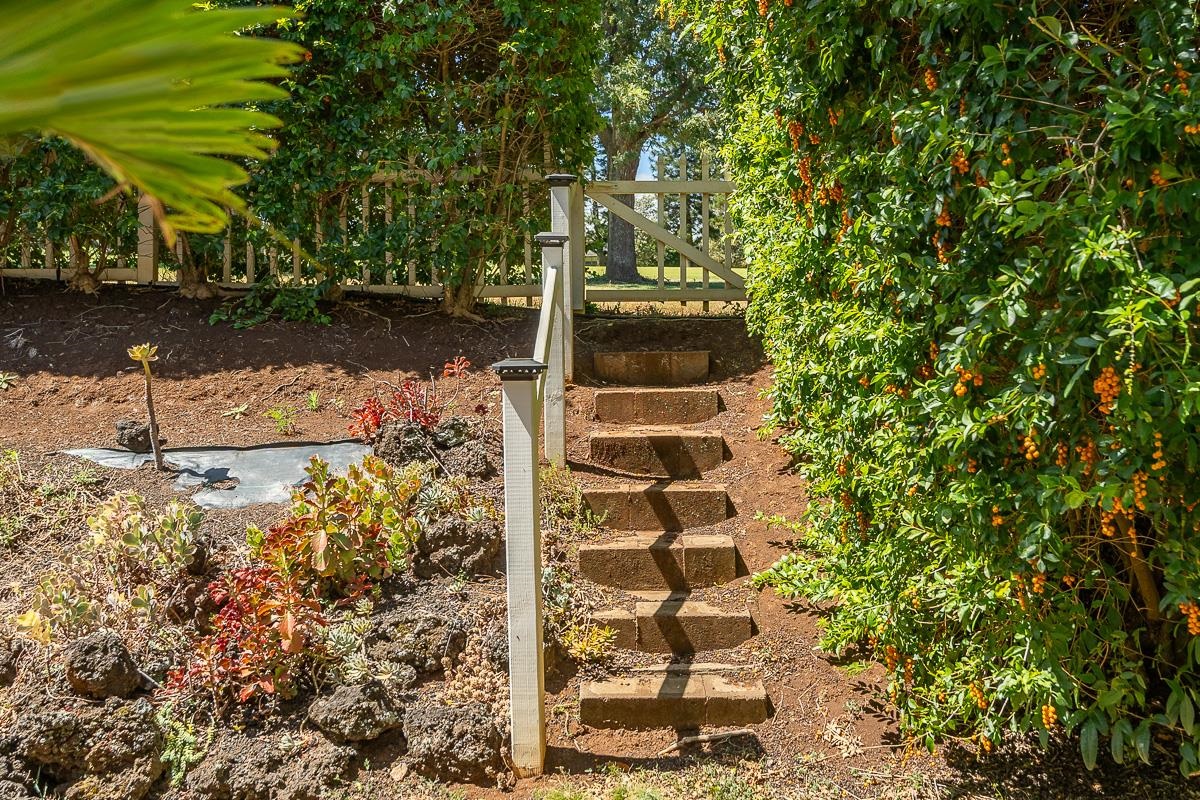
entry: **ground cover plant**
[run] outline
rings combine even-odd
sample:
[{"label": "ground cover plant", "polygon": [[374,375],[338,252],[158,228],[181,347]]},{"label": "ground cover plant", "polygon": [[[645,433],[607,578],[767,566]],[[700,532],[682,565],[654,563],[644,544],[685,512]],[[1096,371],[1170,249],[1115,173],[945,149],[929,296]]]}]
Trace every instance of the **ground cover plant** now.
[{"label": "ground cover plant", "polygon": [[1200,594],[1196,326],[1200,273],[1196,171],[1200,149],[1196,8],[1174,0],[1135,3],[857,2],[766,0],[714,3],[674,0],[668,13],[715,49],[735,126],[727,154],[742,188],[736,206],[752,265],[750,323],[763,335],[776,368],[772,419],[823,501],[798,523],[804,549],[759,579],[787,593],[835,603],[823,639],[835,651],[865,648],[890,670],[890,694],[909,733],[926,741],[969,740],[985,751],[1007,733],[1072,731],[1089,766],[1107,753],[1118,762],[1172,747],[1184,774],[1200,771]]}]

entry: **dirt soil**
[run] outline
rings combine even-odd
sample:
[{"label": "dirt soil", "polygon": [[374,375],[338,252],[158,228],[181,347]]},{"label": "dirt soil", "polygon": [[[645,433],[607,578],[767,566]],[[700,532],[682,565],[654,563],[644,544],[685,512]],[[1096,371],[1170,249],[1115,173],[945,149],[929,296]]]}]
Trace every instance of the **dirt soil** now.
[{"label": "dirt soil", "polygon": [[[788,455],[760,432],[771,370],[739,317],[593,317],[577,319],[577,383],[568,390],[569,460],[587,485],[620,479],[585,463],[595,381],[590,369],[591,353],[604,350],[708,349],[725,408],[717,419],[701,426],[723,432],[733,457],[706,478],[727,484],[738,515],[720,529],[736,538],[748,576],[711,594],[711,601],[752,607],[759,634],[732,656],[765,681],[775,714],[749,736],[659,757],[676,738],[671,730],[631,733],[586,729],[577,718],[578,686],[595,668],[557,672],[548,686],[548,776],[501,790],[469,785],[448,790],[396,774],[386,736],[365,752],[369,763],[339,798],[534,797],[560,786],[580,791],[580,797],[613,797],[609,788],[632,774],[666,798],[692,796],[669,788],[671,777],[719,764],[756,793],[722,795],[701,787],[696,796],[739,798],[1183,798],[1200,796],[1175,770],[1164,749],[1155,750],[1155,764],[1083,770],[1074,742],[1063,741],[1046,754],[1022,742],[1008,742],[986,759],[953,744],[932,755],[906,746],[891,711],[879,701],[882,667],[852,670],[817,649],[820,611],[751,588],[748,574],[768,566],[789,548],[756,514],[795,516],[807,501],[803,483],[790,472]],[[365,301],[336,308],[331,326],[271,322],[245,331],[206,323],[215,304],[181,300],[169,291],[107,286],[99,299],[63,292],[56,287],[10,283],[0,302],[0,376],[15,375],[0,396],[0,449],[15,449],[29,466],[48,465],[74,477],[86,473],[86,495],[99,499],[116,490],[137,490],[158,504],[175,496],[168,480],[148,468],[131,472],[87,468],[56,451],[81,446],[114,446],[115,421],[144,416],[143,383],[125,349],[146,340],[159,346],[153,393],[161,427],[171,446],[260,444],[281,441],[347,439],[350,410],[372,392],[407,379],[440,375],[442,364],[462,354],[476,365],[455,403],[466,413],[481,403],[498,420],[499,383],[485,366],[506,357],[528,355],[537,323],[532,309],[489,307],[484,323],[448,319],[423,303]],[[50,530],[6,542],[0,556],[8,580],[0,588],[0,615],[16,613],[12,583],[29,584],[64,545]],[[246,524],[269,525],[281,512],[275,505],[206,513],[206,524],[227,564],[241,559]],[[281,433],[267,413],[275,409],[293,420],[292,430]],[[625,654],[618,667],[653,663]],[[479,588],[498,595],[503,583],[492,579]]]}]

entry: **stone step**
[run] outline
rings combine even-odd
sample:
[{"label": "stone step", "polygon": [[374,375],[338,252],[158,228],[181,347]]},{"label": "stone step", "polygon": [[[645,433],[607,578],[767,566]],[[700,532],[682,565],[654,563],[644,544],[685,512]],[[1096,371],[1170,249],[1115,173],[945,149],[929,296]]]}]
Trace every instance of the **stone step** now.
[{"label": "stone step", "polygon": [[662,674],[621,677],[583,683],[580,690],[580,718],[584,724],[598,728],[642,729],[661,728],[691,729],[747,725],[765,722],[769,714],[769,702],[765,688],[760,680],[735,680],[719,675],[693,674],[686,672],[667,672]]},{"label": "stone step", "polygon": [[594,413],[596,420],[606,423],[649,425],[674,425],[704,422],[716,416],[719,411],[719,393],[713,389],[671,388],[659,389],[602,389],[595,392]]},{"label": "stone step", "polygon": [[591,511],[604,519],[603,524],[610,529],[629,531],[680,531],[690,528],[719,524],[728,518],[728,496],[724,485],[702,483],[641,483],[583,490],[584,499]]},{"label": "stone step", "polygon": [[661,534],[645,533],[602,544],[583,544],[579,551],[579,569],[583,576],[599,584],[631,591],[648,590],[682,591],[727,583],[737,578],[737,551],[732,537],[724,535],[685,535],[672,539]]},{"label": "stone step", "polygon": [[731,649],[740,645],[753,636],[753,621],[749,613],[725,611],[702,601],[688,600],[682,596],[658,601],[636,603],[635,612],[619,609],[607,610],[596,615],[595,620],[616,632],[615,647],[645,652],[684,655],[707,651]]},{"label": "stone step", "polygon": [[595,432],[589,438],[591,463],[637,475],[676,478],[699,478],[706,472],[720,465],[725,457],[725,442],[721,433],[673,428],[646,428],[630,430]]},{"label": "stone step", "polygon": [[603,381],[630,386],[682,386],[703,383],[709,379],[709,351],[669,351],[635,352],[595,352],[593,359],[595,374]]}]

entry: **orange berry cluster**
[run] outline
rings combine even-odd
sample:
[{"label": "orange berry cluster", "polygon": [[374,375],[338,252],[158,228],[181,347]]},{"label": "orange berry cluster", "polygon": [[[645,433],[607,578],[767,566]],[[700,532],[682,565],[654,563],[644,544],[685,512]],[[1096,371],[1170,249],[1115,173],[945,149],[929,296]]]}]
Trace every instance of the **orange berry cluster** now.
[{"label": "orange berry cluster", "polygon": [[1193,602],[1180,603],[1178,607],[1180,611],[1188,620],[1188,628],[1189,634],[1195,636],[1200,635],[1200,606]]},{"label": "orange berry cluster", "polygon": [[993,744],[989,738],[985,736],[981,736],[980,740],[980,744],[982,751],[986,754],[991,752],[993,748]]},{"label": "orange berry cluster", "polygon": [[969,688],[969,692],[977,706],[981,709],[986,709],[988,704],[982,690],[974,683],[972,683]]},{"label": "orange berry cluster", "polygon": [[1040,457],[1040,451],[1036,442],[1035,438],[1037,434],[1035,429],[1030,429],[1029,433],[1024,438],[1021,448],[1027,461],[1034,461]]},{"label": "orange berry cluster", "polygon": [[970,384],[979,387],[983,385],[983,377],[981,373],[967,370],[960,366],[956,366],[955,370],[958,375],[958,381],[953,389],[956,396],[961,397],[965,395]]},{"label": "orange berry cluster", "polygon": [[1076,445],[1075,449],[1076,455],[1084,464],[1085,472],[1090,473],[1094,468],[1099,459],[1099,452],[1094,442],[1090,437],[1086,437],[1082,444]]},{"label": "orange berry cluster", "polygon": [[899,653],[895,647],[891,645],[885,646],[885,656],[886,668],[889,673],[893,672],[896,668],[900,657]]},{"label": "orange berry cluster", "polygon": [[1033,367],[1031,373],[1034,380],[1041,380],[1045,377],[1047,370],[1044,364],[1039,363]]},{"label": "orange berry cluster", "polygon": [[1001,162],[1002,166],[1011,166],[1014,162],[1011,156],[1011,147],[1009,143],[1006,142],[1001,144],[1001,148],[1003,155]]},{"label": "orange berry cluster", "polygon": [[758,0],[758,12],[760,16],[766,16],[769,10],[769,0]]},{"label": "orange berry cluster", "polygon": [[827,109],[828,120],[831,127],[836,127],[840,121],[843,112],[836,112],[831,108]]},{"label": "orange berry cluster", "polygon": [[1047,580],[1046,576],[1044,572],[1039,571],[1034,573],[1031,579],[1031,591],[1035,594],[1039,595],[1044,593],[1045,587]]},{"label": "orange berry cluster", "polygon": [[1158,471],[1163,469],[1167,466],[1164,459],[1163,446],[1163,436],[1161,432],[1155,432],[1154,436],[1155,442],[1155,450],[1153,456],[1155,459],[1151,466],[1151,470]]},{"label": "orange berry cluster", "polygon": [[936,256],[939,263],[944,264],[949,263],[948,246],[942,240],[942,235],[940,230],[932,235],[931,240],[936,252]]},{"label": "orange berry cluster", "polygon": [[932,68],[927,67],[924,71],[923,76],[924,83],[928,91],[935,91],[938,87],[938,80],[936,74]]},{"label": "orange berry cluster", "polygon": [[918,494],[919,488],[917,484],[913,484],[908,490],[908,494],[910,497],[914,496]]},{"label": "orange berry cluster", "polygon": [[1067,444],[1063,443],[1059,443],[1056,448],[1056,458],[1055,463],[1059,468],[1064,469],[1068,466],[1069,460],[1069,448]]},{"label": "orange berry cluster", "polygon": [[1070,588],[1075,584],[1077,579],[1072,575],[1068,574],[1063,576],[1063,581],[1064,585]]},{"label": "orange berry cluster", "polygon": [[969,474],[973,474],[977,473],[978,469],[978,463],[976,459],[968,457],[967,461],[967,465],[966,470]]},{"label": "orange berry cluster", "polygon": [[986,177],[981,173],[977,171],[974,177],[974,183],[976,187],[983,188],[990,186],[990,184]]},{"label": "orange berry cluster", "polygon": [[1186,134],[1192,135],[1196,135],[1200,134],[1200,122],[1195,124],[1189,124],[1184,126],[1184,130]]},{"label": "orange berry cluster", "polygon": [[1005,519],[1000,512],[1000,508],[998,505],[994,505],[992,509],[992,524],[997,527],[1004,525]]},{"label": "orange berry cluster", "polygon": [[1151,171],[1150,180],[1153,185],[1158,188],[1163,188],[1169,185],[1169,181],[1162,174],[1160,169],[1156,167]]},{"label": "orange berry cluster", "polygon": [[1121,393],[1121,383],[1119,375],[1113,367],[1107,366],[1101,370],[1101,374],[1093,380],[1093,389],[1100,399],[1099,411],[1105,414],[1110,413],[1113,403]]},{"label": "orange berry cluster", "polygon": [[1018,573],[1014,573],[1009,577],[1014,587],[1014,592],[1018,601],[1019,606],[1022,611],[1028,611],[1028,604],[1024,576]]},{"label": "orange berry cluster", "polygon": [[1147,490],[1148,476],[1146,472],[1140,470],[1135,472],[1132,478],[1135,500],[1135,506],[1138,510],[1145,511],[1146,509],[1145,499],[1147,495]]},{"label": "orange berry cluster", "polygon": [[[913,659],[909,657],[905,659],[904,668],[904,679],[905,683],[911,685],[913,678]],[[914,604],[917,603],[916,598],[914,598]]]},{"label": "orange berry cluster", "polygon": [[849,510],[853,507],[853,500],[849,492],[842,492],[840,496],[840,500],[842,504],[844,509]]},{"label": "orange berry cluster", "polygon": [[[1176,62],[1174,64],[1175,69],[1174,72],[1175,77],[1179,82],[1174,88],[1180,93],[1186,96],[1190,94],[1190,90],[1186,82],[1191,75],[1184,69],[1180,63]],[[1170,93],[1173,87],[1169,82],[1164,84],[1163,89],[1165,93]]]},{"label": "orange berry cluster", "polygon": [[827,187],[821,187],[817,192],[817,200],[820,205],[827,205],[831,203],[841,203],[844,199],[844,188],[840,183],[836,182],[831,186]]},{"label": "orange berry cluster", "polygon": [[936,224],[942,227],[952,227],[952,220],[947,206],[944,204],[936,220]]},{"label": "orange berry cluster", "polygon": [[791,121],[788,125],[788,132],[792,145],[793,151],[798,150],[802,142],[802,138],[805,131],[804,125],[798,121]]},{"label": "orange berry cluster", "polygon": [[1048,704],[1042,706],[1041,712],[1043,724],[1045,728],[1050,729],[1057,723],[1058,719],[1057,711],[1053,705]]},{"label": "orange berry cluster", "polygon": [[845,477],[848,473],[849,458],[844,458],[838,465],[836,469],[837,475],[840,477]]},{"label": "orange berry cluster", "polygon": [[970,163],[967,158],[964,150],[960,149],[951,159],[951,163],[954,169],[960,174],[965,174],[970,171]]},{"label": "orange berry cluster", "polygon": [[1121,498],[1115,497],[1112,501],[1110,510],[1106,511],[1101,508],[1101,531],[1104,536],[1108,538],[1113,538],[1116,533],[1116,527],[1115,522],[1118,517],[1128,517],[1128,513],[1124,508]]}]

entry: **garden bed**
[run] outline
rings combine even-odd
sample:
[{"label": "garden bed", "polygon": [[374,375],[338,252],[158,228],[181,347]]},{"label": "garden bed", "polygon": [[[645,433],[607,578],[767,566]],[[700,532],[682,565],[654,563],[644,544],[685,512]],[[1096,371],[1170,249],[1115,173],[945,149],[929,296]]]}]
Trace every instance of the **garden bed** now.
[{"label": "garden bed", "polygon": [[[0,558],[7,578],[0,591],[6,652],[18,651],[11,686],[0,691],[0,780],[40,778],[43,788],[70,788],[69,797],[127,797],[183,798],[414,798],[548,795],[561,798],[662,797],[1186,797],[1169,765],[1085,773],[1070,743],[1044,756],[1014,742],[979,762],[969,750],[952,748],[933,757],[903,744],[889,710],[876,700],[883,668],[848,660],[839,665],[814,650],[819,614],[755,591],[743,581],[730,590],[754,606],[759,630],[751,653],[776,705],[774,720],[755,728],[755,737],[659,756],[676,734],[597,731],[580,726],[575,705],[579,680],[597,669],[559,654],[548,673],[549,770],[563,775],[514,784],[507,775],[497,726],[505,701],[502,557],[493,550],[467,570],[445,569],[415,544],[427,567],[376,580],[379,590],[330,607],[329,615],[355,656],[298,681],[294,698],[257,688],[242,702],[226,694],[215,718],[207,705],[154,688],[194,655],[194,640],[212,632],[204,585],[263,562],[246,543],[249,526],[267,529],[289,514],[284,504],[207,510],[200,526],[204,565],[175,571],[169,585],[182,599],[169,626],[181,636],[160,646],[137,624],[123,631],[142,676],[117,669],[131,683],[106,700],[82,695],[69,678],[67,636],[39,646],[14,627],[40,577],[63,568],[89,534],[84,519],[116,492],[137,492],[153,514],[181,498],[169,478],[149,467],[112,471],[58,453],[68,447],[112,445],[115,420],[143,416],[141,378],[124,350],[147,339],[159,345],[155,389],[160,424],[171,446],[249,446],[281,441],[344,439],[363,398],[430,375],[461,354],[475,363],[456,387],[455,412],[498,432],[499,383],[485,365],[528,352],[536,320],[527,308],[494,309],[481,324],[448,319],[419,304],[372,303],[338,308],[330,327],[271,323],[243,331],[206,324],[210,308],[155,290],[108,288],[99,300],[11,282],[0,302],[0,372],[16,376],[0,395],[0,445],[11,450],[0,493]],[[739,515],[734,535],[750,570],[763,569],[788,548],[755,512],[795,514],[806,500],[782,450],[755,435],[770,375],[757,346],[746,339],[737,319],[620,320],[598,317],[578,320],[579,385],[568,390],[569,452],[582,462],[583,437],[591,427],[590,351],[615,349],[710,348],[726,407],[716,422],[736,455],[715,478],[729,484]],[[574,545],[604,535],[564,512],[553,518],[547,560],[572,581]],[[494,475],[465,482],[472,509],[500,503],[500,479]],[[575,580],[572,597],[582,617],[598,603],[596,588]],[[120,664],[119,649],[90,639],[82,653]],[[577,462],[583,480],[604,480]],[[556,496],[571,508],[570,484]]]}]

